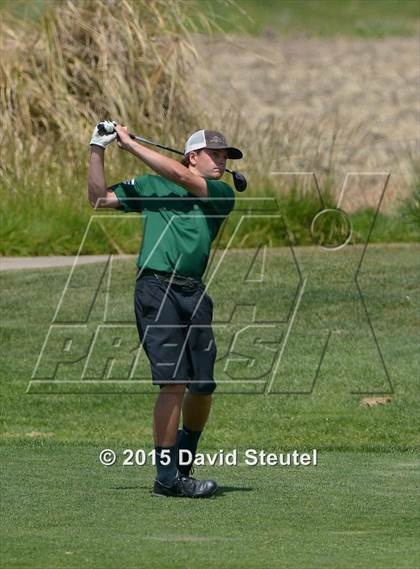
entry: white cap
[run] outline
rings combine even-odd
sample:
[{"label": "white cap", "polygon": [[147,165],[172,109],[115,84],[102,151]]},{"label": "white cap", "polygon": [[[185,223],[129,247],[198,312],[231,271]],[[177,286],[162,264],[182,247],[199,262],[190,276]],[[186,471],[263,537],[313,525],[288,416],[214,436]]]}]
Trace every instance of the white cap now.
[{"label": "white cap", "polygon": [[189,152],[205,148],[214,149],[227,149],[228,158],[233,159],[239,159],[243,157],[242,151],[237,148],[229,146],[223,134],[217,131],[203,129],[193,133],[188,139],[185,145],[184,153],[186,156]]}]

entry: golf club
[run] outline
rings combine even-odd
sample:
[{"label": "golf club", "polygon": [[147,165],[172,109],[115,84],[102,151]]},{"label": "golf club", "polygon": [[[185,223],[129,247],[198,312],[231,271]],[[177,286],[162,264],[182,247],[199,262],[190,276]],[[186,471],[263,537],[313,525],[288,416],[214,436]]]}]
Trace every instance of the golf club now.
[{"label": "golf club", "polygon": [[[225,172],[226,171],[232,174],[232,176],[235,188],[238,192],[244,192],[247,186],[247,181],[243,175],[235,171],[225,168]],[[139,136],[129,133],[131,138],[143,143],[176,153],[180,155],[184,156],[183,152],[179,150],[159,144]]]},{"label": "golf club", "polygon": [[[243,192],[247,187],[247,182],[245,177],[241,173],[225,168],[225,172],[226,171],[232,174],[233,181],[235,188],[238,192]],[[184,156],[184,154],[182,151],[166,146],[160,144],[149,140],[145,138],[129,133],[129,136],[133,139],[146,144]],[[103,134],[110,134],[103,129]],[[100,129],[100,127],[97,128]]]}]

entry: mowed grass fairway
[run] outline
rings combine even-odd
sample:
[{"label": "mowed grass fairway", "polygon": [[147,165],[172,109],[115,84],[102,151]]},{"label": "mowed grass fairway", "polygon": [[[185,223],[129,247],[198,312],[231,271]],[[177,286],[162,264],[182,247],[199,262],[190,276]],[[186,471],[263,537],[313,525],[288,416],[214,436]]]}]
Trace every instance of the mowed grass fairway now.
[{"label": "mowed grass fairway", "polygon": [[[50,383],[28,385],[71,269],[64,268],[1,273],[3,363],[1,370],[2,422],[2,566],[31,569],[172,567],[403,568],[415,568],[419,555],[419,429],[420,401],[418,385],[419,355],[419,249],[418,245],[368,246],[357,279],[365,304],[361,302],[354,278],[364,250],[360,245],[329,253],[315,247],[294,249],[295,261],[289,248],[269,250],[265,262],[265,282],[257,280],[261,257],[252,250],[228,252],[208,290],[215,302],[214,318],[218,345],[217,379],[219,383],[210,420],[200,448],[203,452],[238,449],[240,458],[248,447],[277,453],[318,449],[318,466],[301,467],[259,466],[198,466],[196,475],[216,478],[222,488],[219,496],[207,501],[160,499],[149,496],[154,476],[153,466],[122,466],[123,449],[152,449],[151,415],[156,391],[134,381],[121,382],[127,367],[113,352],[114,368],[105,368],[111,383],[103,383],[101,363],[109,357],[110,344],[100,342],[84,377],[98,378],[90,383],[81,381],[81,364],[69,364],[82,349],[83,337],[73,337],[74,353],[62,351],[62,338],[86,316],[88,328],[104,321],[104,306],[108,306],[105,322],[126,326],[119,349],[130,355],[132,332],[132,291],[135,272],[132,259],[115,262],[111,279],[104,277],[98,289],[98,276],[107,274],[102,265],[84,266],[75,270],[56,320],[66,327],[64,336],[46,347],[35,377],[48,376],[55,362],[64,359]],[[231,331],[254,322],[276,323],[275,327],[240,341],[230,353],[236,360],[225,366]],[[272,377],[269,356],[278,345],[285,348],[269,394],[265,394]],[[117,451],[117,464],[106,468],[99,463],[99,453],[105,447]],[[389,396],[391,403],[367,408],[360,405],[362,397]],[[86,303],[93,291],[97,291],[93,308],[86,313]],[[209,277],[221,256],[220,251],[210,265]],[[365,307],[377,338],[374,343]],[[377,345],[386,367],[381,366]]]},{"label": "mowed grass fairway", "polygon": [[418,510],[419,460],[410,453],[381,453],[321,452],[319,466],[302,468],[254,467],[227,467],[203,468],[203,475],[213,476],[223,482],[223,494],[209,500],[183,500],[154,498],[150,496],[151,467],[103,467],[97,462],[98,446],[47,442],[32,444],[5,444],[1,450],[3,463],[8,465],[4,486],[7,491],[4,502],[3,566],[33,569],[145,567],[158,568],[208,567],[251,568],[285,567],[289,568],[316,567],[327,569],[381,567],[414,569],[418,555]]}]

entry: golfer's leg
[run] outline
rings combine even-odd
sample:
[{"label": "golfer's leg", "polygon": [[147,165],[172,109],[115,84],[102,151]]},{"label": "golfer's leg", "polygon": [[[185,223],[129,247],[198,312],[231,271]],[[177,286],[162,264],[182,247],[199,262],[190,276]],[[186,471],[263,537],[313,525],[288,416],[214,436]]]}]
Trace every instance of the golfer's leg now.
[{"label": "golfer's leg", "polygon": [[169,447],[174,445],[176,441],[176,435],[179,423],[183,397],[185,389],[185,385],[179,384],[174,385],[168,385],[162,388],[156,401],[154,411],[154,436],[155,446]]},{"label": "golfer's leg", "polygon": [[[195,315],[191,322],[193,326],[190,330],[187,347],[187,355],[191,370],[189,377],[194,378],[188,386],[189,390],[184,399],[183,408],[183,426],[178,436],[178,444],[180,452],[184,450],[190,451],[188,457],[192,457],[192,463],[195,457],[199,441],[210,412],[212,401],[212,394],[216,386],[214,379],[214,367],[216,356],[216,344],[211,326],[212,318],[212,301],[208,295],[202,296],[203,289],[199,289],[196,298],[201,301],[196,307]],[[189,476],[192,464],[179,464],[178,469],[182,475]]]},{"label": "golfer's leg", "polygon": [[188,392],[185,395],[182,408],[183,424],[191,431],[202,431],[207,421],[210,412],[212,401],[212,394],[207,395],[195,394]]},{"label": "golfer's leg", "polygon": [[178,435],[178,448],[180,452],[184,450],[189,451],[190,455],[183,456],[183,460],[188,460],[188,457],[192,457],[192,461],[186,464],[180,463],[177,467],[182,476],[189,476],[194,459],[196,455],[198,444],[203,430],[209,415],[212,401],[212,394],[196,394],[189,392],[185,395],[182,409],[183,425]]},{"label": "golfer's leg", "polygon": [[176,442],[177,432],[181,410],[183,396],[185,389],[185,385],[176,384],[166,386],[162,388],[156,402],[154,412],[154,434],[157,472],[157,480],[165,486],[170,487],[173,485],[177,477],[177,460],[178,450]]}]

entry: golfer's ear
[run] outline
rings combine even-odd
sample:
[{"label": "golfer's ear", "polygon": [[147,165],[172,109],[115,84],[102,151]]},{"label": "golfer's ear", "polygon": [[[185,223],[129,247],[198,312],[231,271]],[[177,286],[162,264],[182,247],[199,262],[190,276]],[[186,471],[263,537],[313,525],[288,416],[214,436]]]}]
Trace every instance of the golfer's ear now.
[{"label": "golfer's ear", "polygon": [[195,166],[197,162],[198,154],[197,152],[193,151],[192,151],[188,154],[189,158],[189,163],[193,166]]}]

